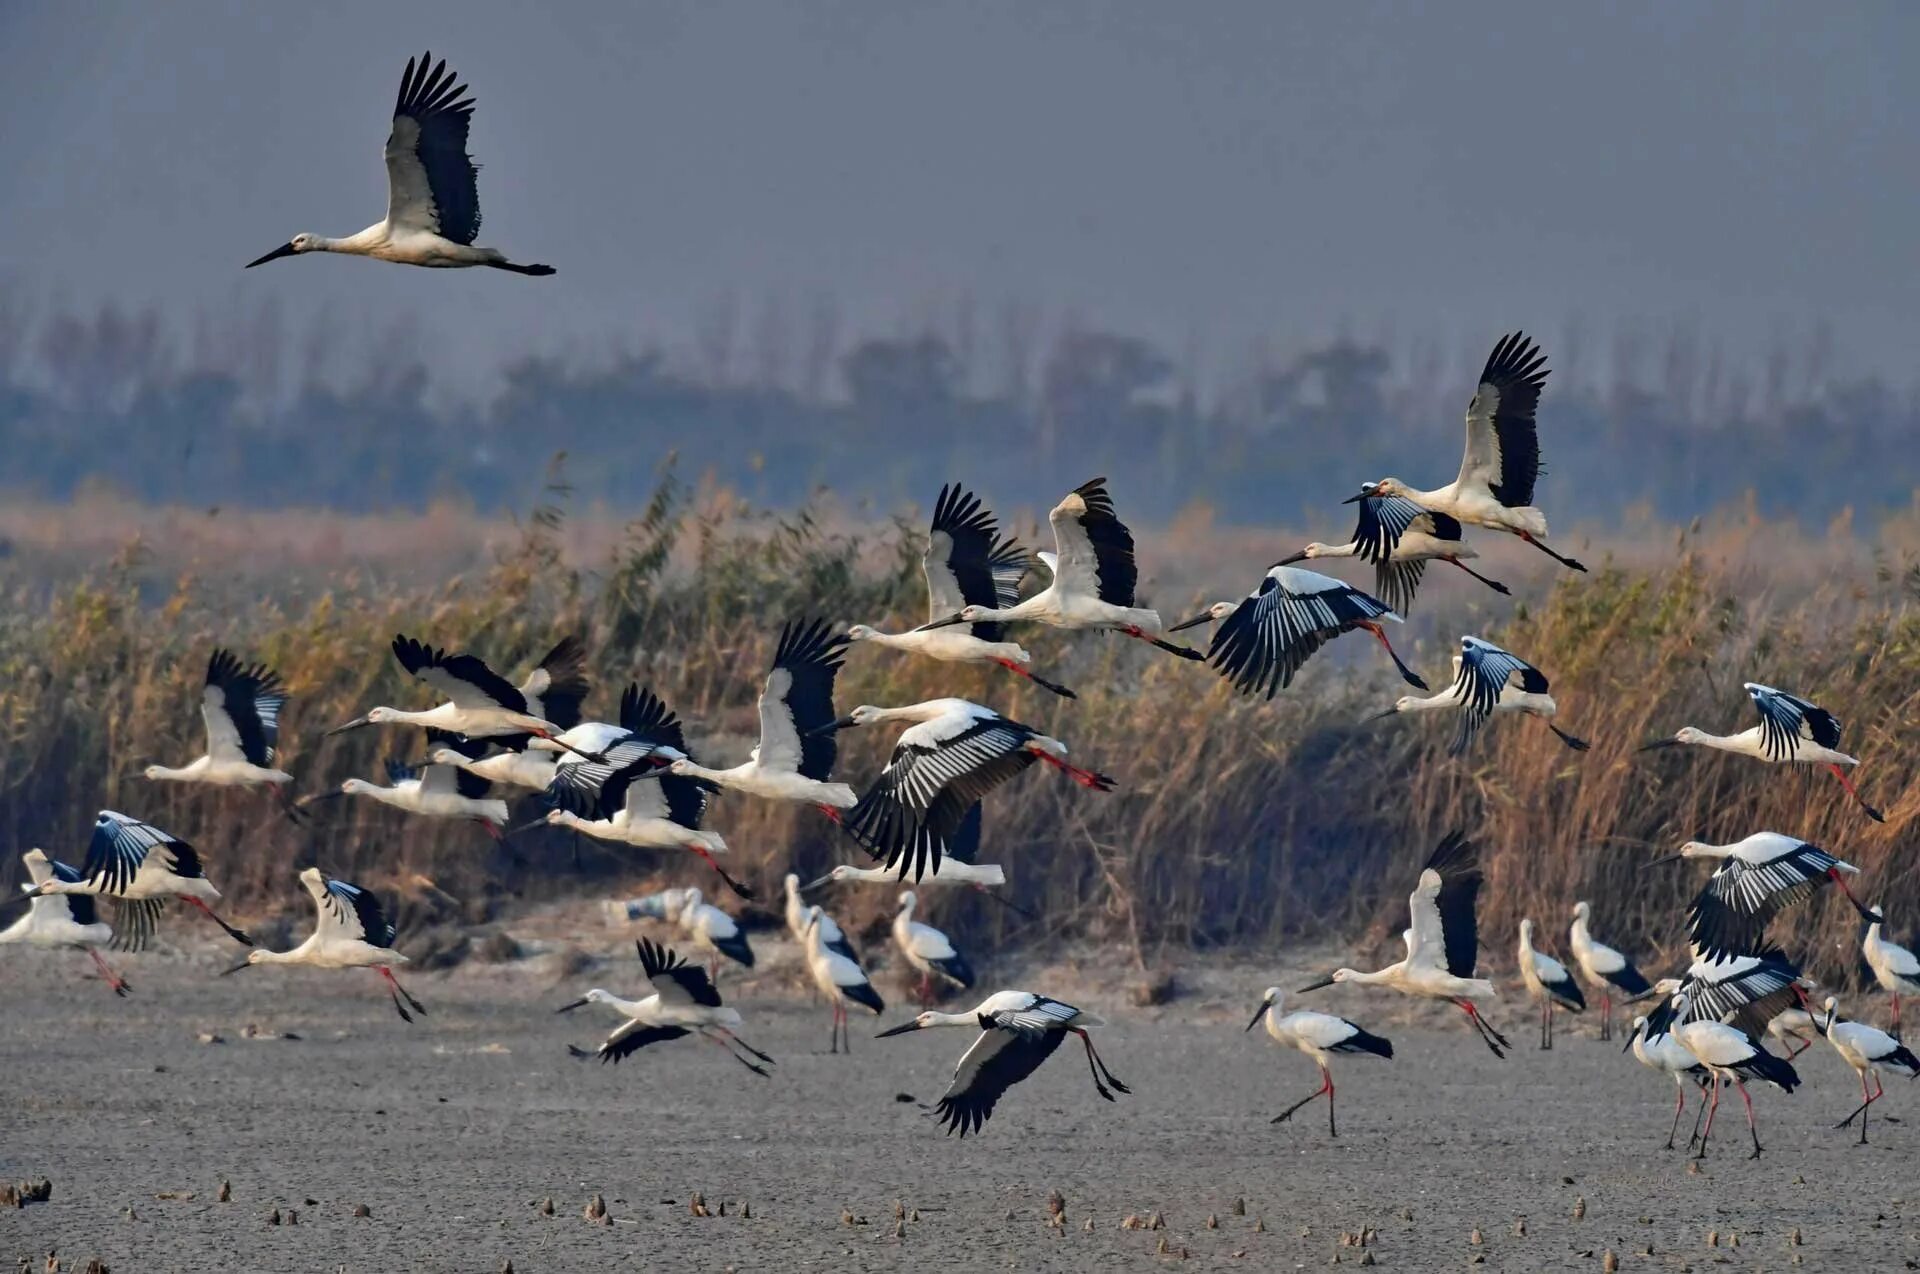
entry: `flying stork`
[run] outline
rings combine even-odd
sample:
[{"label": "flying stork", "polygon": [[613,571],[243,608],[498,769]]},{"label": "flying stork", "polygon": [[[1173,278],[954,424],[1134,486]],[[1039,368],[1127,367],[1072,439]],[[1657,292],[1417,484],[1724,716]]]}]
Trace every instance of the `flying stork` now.
[{"label": "flying stork", "polygon": [[1764,685],[1745,682],[1745,687],[1761,718],[1761,724],[1732,735],[1721,736],[1690,726],[1683,727],[1671,738],[1655,740],[1641,747],[1641,752],[1691,744],[1750,757],[1769,763],[1825,765],[1855,801],[1874,821],[1885,822],[1883,814],[1862,798],[1842,767],[1856,767],[1857,759],[1838,751],[1842,723],[1830,713],[1805,699]]},{"label": "flying stork", "polygon": [[835,823],[841,821],[841,812],[854,806],[857,798],[850,786],[830,780],[838,750],[832,729],[834,684],[846,651],[847,637],[832,634],[825,620],[789,622],[782,631],[773,663],[758,701],[760,740],[745,763],[725,770],[707,769],[686,758],[671,761],[669,772],[764,798],[811,803]]},{"label": "flying stork", "polygon": [[343,253],[403,264],[439,268],[484,266],[532,276],[553,275],[553,267],[542,264],[525,265],[511,262],[499,250],[473,246],[482,221],[477,192],[477,166],[466,153],[474,101],[443,59],[435,65],[430,52],[409,61],[396,99],[391,130],[384,152],[389,184],[387,217],[359,233],[338,239],[304,232],[248,264],[248,269],[285,256],[314,252]]},{"label": "flying stork", "polygon": [[[94,897],[84,894],[67,895],[45,894],[30,898],[28,912],[5,930],[0,930],[0,945],[21,944],[52,949],[75,949],[85,951],[117,997],[129,994],[130,985],[105,962],[97,947],[112,943],[114,933],[109,925],[99,921]],[[28,892],[52,879],[76,884],[82,880],[80,872],[66,864],[51,859],[39,848],[30,849],[22,857],[31,883],[21,887]]]},{"label": "flying stork", "polygon": [[265,786],[276,795],[283,811],[297,823],[299,813],[282,788],[293,781],[291,775],[274,767],[279,718],[288,696],[276,673],[262,664],[243,665],[231,651],[217,647],[208,659],[200,710],[207,734],[207,752],[182,768],[155,765],[147,766],[143,775],[149,780],[246,787]]},{"label": "flying stork", "polygon": [[[1006,884],[1004,868],[998,864],[983,864],[976,862],[981,841],[982,814],[977,803],[969,809],[946,846],[939,863],[927,871],[916,883],[922,886],[939,885],[965,885],[1005,903],[1014,910],[1024,910],[991,888]],[[896,883],[899,874],[883,865],[866,867],[840,864],[798,888],[804,895],[831,883],[847,882],[872,883]]]},{"label": "flying stork", "polygon": [[1068,1033],[1077,1035],[1084,1045],[1096,1090],[1104,1100],[1115,1101],[1114,1093],[1130,1094],[1131,1090],[1108,1071],[1092,1043],[1087,1029],[1105,1024],[1098,1018],[1074,1006],[1026,991],[998,991],[967,1012],[955,1013],[926,1010],[907,1023],[879,1032],[877,1039],[938,1027],[975,1027],[980,1033],[957,1064],[952,1082],[936,1106],[936,1115],[947,1126],[948,1134],[978,1132],[1008,1088],[1031,1075],[1061,1044]]},{"label": "flying stork", "polygon": [[[1859,1144],[1867,1144],[1867,1127],[1870,1106],[1885,1094],[1879,1072],[1886,1070],[1910,1079],[1920,1074],[1920,1060],[1896,1037],[1868,1024],[1837,1019],[1837,997],[1828,996],[1824,1003],[1825,1018],[1814,1017],[1814,1025],[1859,1077],[1863,1099],[1862,1104],[1834,1127],[1845,1128],[1857,1117],[1861,1121]],[[1867,1082],[1870,1075],[1873,1082],[1871,1093]]]},{"label": "flying stork", "polygon": [[1650,989],[1647,980],[1630,959],[1621,952],[1595,939],[1590,930],[1591,905],[1583,900],[1575,903],[1568,944],[1576,967],[1583,979],[1602,995],[1601,1039],[1611,1039],[1613,1026],[1612,997],[1616,990],[1629,999],[1641,997]]},{"label": "flying stork", "polygon": [[1268,1035],[1278,1044],[1297,1049],[1313,1059],[1321,1072],[1321,1087],[1274,1117],[1272,1123],[1288,1121],[1294,1113],[1324,1093],[1328,1100],[1330,1136],[1337,1137],[1334,1106],[1335,1092],[1329,1062],[1331,1054],[1372,1055],[1391,1060],[1394,1048],[1388,1039],[1372,1034],[1345,1018],[1309,1011],[1297,1011],[1282,1015],[1285,992],[1278,986],[1266,988],[1262,1003],[1246,1029],[1250,1031],[1264,1021]]},{"label": "flying stork", "polygon": [[1095,478],[1070,492],[1049,514],[1057,551],[1035,555],[1054,578],[1041,592],[1011,606],[968,604],[946,617],[928,622],[923,631],[959,624],[1038,622],[1066,629],[1102,629],[1117,631],[1184,658],[1202,660],[1200,652],[1163,640],[1159,612],[1136,606],[1137,569],[1132,533],[1118,518],[1104,478]]},{"label": "flying stork", "polygon": [[1903,993],[1910,997],[1920,994],[1920,960],[1910,948],[1894,942],[1885,936],[1883,911],[1874,907],[1862,944],[1862,956],[1878,985],[1892,995],[1892,1035],[1900,1039],[1901,997]]},{"label": "flying stork", "polygon": [[205,876],[198,852],[189,844],[152,825],[115,811],[100,811],[78,879],[68,880],[57,873],[33,886],[25,896],[31,899],[49,895],[85,895],[109,897],[115,903],[114,946],[134,952],[145,948],[167,899],[176,897],[207,915],[238,943],[252,947],[251,937],[219,917],[210,906],[222,896]]},{"label": "flying stork", "polygon": [[847,1007],[848,1002],[859,1004],[878,1017],[884,1010],[884,1001],[867,974],[842,941],[839,948],[831,947],[824,928],[826,916],[816,904],[807,909],[803,940],[803,954],[808,973],[823,996],[829,1001],[833,1016],[830,1054],[845,1051],[850,1054]]},{"label": "flying stork", "polygon": [[[473,772],[435,761],[423,766],[412,766],[390,759],[386,764],[388,782],[384,785],[349,777],[335,790],[303,798],[303,804],[309,805],[346,796],[361,796],[418,816],[471,821],[481,826],[494,840],[501,840],[509,815],[507,801],[490,795],[492,784]],[[485,742],[430,729],[427,736],[436,753],[452,749],[472,759],[486,747]]]},{"label": "flying stork", "polygon": [[1496,713],[1517,713],[1542,719],[1565,746],[1576,751],[1588,751],[1590,744],[1552,724],[1558,710],[1546,676],[1527,662],[1482,638],[1463,636],[1461,654],[1454,657],[1454,681],[1444,690],[1427,698],[1401,697],[1394,705],[1365,719],[1372,722],[1399,714],[1448,709],[1460,711],[1459,725],[1449,748],[1450,756],[1464,753],[1485,723]]},{"label": "flying stork", "polygon": [[[929,597],[929,625],[953,615],[971,604],[1008,609],[1019,601],[1019,585],[1029,566],[1028,554],[1011,538],[999,538],[997,520],[977,496],[956,483],[943,486],[937,499],[922,564]],[[1077,698],[1072,690],[1030,672],[1031,655],[1016,643],[1004,640],[1001,623],[986,622],[919,628],[896,634],[882,632],[867,624],[854,625],[847,631],[848,640],[912,652],[947,662],[995,663],[1062,697]]]},{"label": "flying stork", "polygon": [[969,701],[949,697],[890,709],[861,704],[845,717],[818,727],[824,732],[894,720],[915,722],[899,736],[886,768],[843,820],[844,830],[904,880],[910,872],[915,882],[938,865],[970,809],[990,792],[1039,760],[1060,770],[1077,783],[1092,790],[1112,791],[1115,780],[1068,763],[1066,744]]},{"label": "flying stork", "polygon": [[1536,949],[1533,943],[1535,926],[1531,918],[1522,918],[1519,928],[1518,967],[1522,981],[1529,994],[1541,1003],[1539,1048],[1549,1051],[1553,1046],[1555,1008],[1563,1008],[1570,1012],[1583,1012],[1586,1007],[1585,998],[1573,976],[1561,961]]},{"label": "flying stork", "polygon": [[1453,483],[1434,491],[1421,491],[1391,476],[1364,486],[1348,503],[1375,497],[1401,497],[1423,508],[1451,516],[1459,522],[1514,534],[1570,569],[1585,571],[1585,566],[1546,545],[1547,522],[1543,512],[1530,506],[1541,467],[1536,418],[1538,401],[1548,373],[1543,352],[1520,331],[1501,338],[1492,350],[1466,412],[1466,444],[1459,475]]},{"label": "flying stork", "polygon": [[298,876],[315,903],[316,917],[315,931],[300,945],[283,953],[256,947],[244,962],[225,971],[228,975],[259,964],[296,964],[329,969],[372,968],[386,984],[396,1012],[404,1021],[413,1022],[407,1008],[424,1015],[426,1008],[396,981],[391,966],[409,964],[408,957],[392,949],[397,930],[374,894],[355,884],[325,876],[317,867],[307,867]]},{"label": "flying stork", "polygon": [[1860,869],[1805,841],[1775,832],[1759,832],[1731,845],[1715,845],[1689,840],[1678,852],[1652,861],[1648,867],[1685,859],[1706,858],[1719,861],[1709,881],[1688,907],[1689,938],[1696,951],[1710,957],[1735,956],[1750,953],[1759,945],[1772,918],[1830,882],[1838,886],[1865,921],[1872,922],[1875,914],[1857,900],[1843,878]]},{"label": "flying stork", "polygon": [[1210,621],[1221,621],[1212,637],[1208,656],[1217,672],[1244,694],[1264,693],[1268,699],[1289,685],[1300,667],[1327,642],[1344,633],[1359,630],[1371,633],[1386,651],[1404,680],[1423,690],[1427,684],[1405,665],[1389,642],[1379,621],[1402,622],[1399,615],[1379,600],[1337,579],[1281,563],[1270,568],[1256,589],[1241,601],[1221,601],[1171,628],[1174,633]]},{"label": "flying stork", "polygon": [[603,1063],[616,1063],[647,1046],[693,1034],[711,1042],[753,1072],[766,1078],[775,1059],[742,1041],[733,1031],[742,1023],[738,1011],[724,1005],[718,991],[706,973],[669,948],[642,937],[635,944],[644,975],[654,992],[640,1001],[625,1000],[597,987],[589,990],[582,997],[560,1007],[556,1013],[567,1013],[590,1004],[605,1004],[627,1019],[592,1052],[569,1046],[569,1054],[581,1060],[597,1058]]},{"label": "flying stork", "polygon": [[962,990],[970,989],[975,979],[971,967],[946,934],[938,929],[913,919],[917,896],[912,890],[901,892],[898,901],[898,910],[890,928],[894,942],[906,962],[919,976],[919,998],[923,1005],[931,1002],[932,986],[934,978]]},{"label": "flying stork", "polygon": [[[1792,1064],[1768,1052],[1747,1028],[1688,1014],[1689,995],[1683,990],[1649,1016],[1644,1030],[1655,1035],[1667,1031],[1719,1082],[1732,1082],[1742,1095],[1753,1143],[1752,1159],[1762,1154],[1750,1098],[1743,1081],[1748,1078],[1764,1079],[1790,1094],[1801,1082]],[[1720,1094],[1720,1083],[1714,1083],[1696,1157],[1704,1159]]]},{"label": "flying stork", "polygon": [[1449,562],[1498,593],[1510,596],[1510,588],[1465,566],[1465,560],[1480,556],[1465,540],[1460,522],[1445,513],[1438,513],[1398,496],[1367,496],[1359,499],[1358,519],[1352,538],[1344,544],[1332,545],[1315,541],[1277,564],[1285,566],[1304,560],[1359,558],[1375,566],[1375,595],[1402,617],[1409,612],[1429,560]]},{"label": "flying stork", "polygon": [[1445,836],[1429,858],[1409,899],[1410,926],[1403,934],[1407,955],[1403,960],[1378,971],[1364,972],[1344,967],[1301,989],[1301,994],[1339,983],[1385,986],[1411,996],[1443,1000],[1460,1007],[1495,1057],[1503,1057],[1511,1042],[1483,1019],[1475,1000],[1498,998],[1491,980],[1474,977],[1477,960],[1477,925],[1475,906],[1482,878],[1475,845],[1457,830]]}]

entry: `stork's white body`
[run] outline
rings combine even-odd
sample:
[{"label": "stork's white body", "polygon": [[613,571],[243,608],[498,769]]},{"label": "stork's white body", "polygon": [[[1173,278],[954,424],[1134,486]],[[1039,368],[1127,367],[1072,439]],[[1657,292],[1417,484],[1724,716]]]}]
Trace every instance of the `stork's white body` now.
[{"label": "stork's white body", "polygon": [[622,807],[610,819],[596,820],[583,818],[564,810],[551,810],[544,819],[548,824],[571,829],[596,839],[642,848],[665,849],[687,849],[706,854],[728,852],[724,838],[716,832],[687,828],[667,818],[651,817],[635,818],[631,808]]},{"label": "stork's white body", "polygon": [[[937,866],[932,867],[914,883],[919,886],[942,884],[981,887],[997,887],[1006,883],[1003,867],[998,864],[977,864],[960,861],[949,854],[942,856]],[[844,864],[833,867],[827,875],[834,881],[854,881],[866,883],[898,884],[899,871],[885,867],[860,867]]]},{"label": "stork's white body", "polygon": [[220,900],[221,894],[205,876],[182,877],[173,873],[170,857],[162,847],[148,853],[123,888],[115,888],[103,877],[74,882],[50,879],[34,887],[44,894],[83,894],[112,897],[129,902],[164,899],[178,897],[209,905]]},{"label": "stork's white body", "polygon": [[917,898],[913,891],[905,891],[900,895],[899,907],[891,927],[894,944],[908,964],[921,975],[923,990],[936,978],[954,987],[963,989],[971,983],[971,974],[964,959],[944,932],[913,919]]},{"label": "stork's white body", "polygon": [[1569,937],[1569,948],[1580,977],[1602,996],[1602,1016],[1600,1038],[1611,1039],[1613,1024],[1613,999],[1616,989],[1629,996],[1640,994],[1648,990],[1645,979],[1622,952],[1595,939],[1590,930],[1591,905],[1583,900],[1576,902]]},{"label": "stork's white body", "polygon": [[1419,490],[1391,476],[1378,484],[1379,494],[1400,496],[1428,508],[1448,515],[1463,523],[1541,538],[1548,536],[1547,519],[1541,510],[1532,506],[1510,507],[1500,504],[1483,481],[1459,479],[1435,490]]},{"label": "stork's white body", "polygon": [[1920,958],[1907,948],[1891,941],[1884,935],[1884,923],[1878,921],[1870,923],[1862,943],[1862,956],[1873,972],[1878,986],[1897,997],[1920,995]]},{"label": "stork's white body", "polygon": [[365,716],[366,724],[409,725],[463,735],[469,738],[492,738],[504,735],[536,734],[554,735],[559,732],[553,724],[538,717],[504,708],[488,706],[463,706],[449,702],[424,711],[411,711],[382,706],[371,709]]},{"label": "stork's white body", "polygon": [[[558,758],[554,753],[530,748],[523,751],[505,752],[472,760],[450,748],[437,749],[429,757],[434,764],[450,765],[496,784],[540,791],[544,791],[551,782],[556,771]],[[536,738],[533,743],[547,742]]]},{"label": "stork's white body", "polygon": [[[1455,656],[1452,662],[1455,680],[1439,692],[1429,696],[1405,696],[1396,701],[1392,709],[1395,713],[1417,713],[1442,710],[1462,710],[1467,703],[1468,691],[1459,681],[1460,656]],[[1501,687],[1493,709],[1494,714],[1516,713],[1551,720],[1557,715],[1557,703],[1550,694],[1526,692],[1510,681]]]},{"label": "stork's white body", "polygon": [[913,653],[941,661],[965,663],[1013,663],[1023,668],[1032,665],[1031,654],[1017,643],[1005,641],[985,641],[959,628],[920,629],[894,634],[882,632],[863,625],[849,631],[851,640],[868,642],[876,646]]},{"label": "stork's white body", "polygon": [[443,788],[431,782],[437,767],[428,768],[427,777],[401,779],[390,786],[377,784],[358,779],[348,779],[341,784],[342,795],[366,797],[386,805],[420,816],[480,821],[496,828],[504,827],[509,817],[508,805],[503,799],[466,797],[449,786]]},{"label": "stork's white body", "polygon": [[704,779],[719,786],[761,798],[813,804],[838,810],[851,808],[859,799],[853,789],[844,783],[815,781],[791,769],[763,763],[757,747],[749,760],[740,765],[726,769],[709,769],[689,760],[675,761],[670,768],[673,774]]},{"label": "stork's white body", "polygon": [[592,988],[582,998],[588,1002],[605,1005],[627,1020],[649,1026],[674,1026],[691,1028],[714,1027],[733,1028],[743,1024],[738,1011],[729,1006],[713,1007],[686,1003],[666,1004],[658,992],[638,1000],[625,999],[599,988]]},{"label": "stork's white body", "polygon": [[257,949],[249,953],[248,962],[252,964],[303,965],[326,969],[373,968],[409,964],[408,957],[389,947],[369,942],[363,928],[348,911],[328,908],[326,880],[317,868],[308,867],[299,874],[299,879],[314,900],[317,912],[315,930],[304,942],[285,952]]},{"label": "stork's white body", "polygon": [[183,767],[148,766],[143,775],[150,780],[194,783],[211,786],[248,787],[291,784],[293,775],[276,768],[256,766],[241,758],[217,758],[211,755],[204,755]]},{"label": "stork's white body", "polygon": [[[1480,553],[1462,540],[1448,540],[1418,529],[1409,529],[1401,533],[1391,553],[1389,561],[1400,562],[1436,560],[1453,561],[1478,558]],[[1361,545],[1356,541],[1351,540],[1343,544],[1309,543],[1301,550],[1301,556],[1308,560],[1362,557]]]},{"label": "stork's white body", "polygon": [[[804,952],[808,971],[818,989],[830,1002],[843,1011],[848,991],[870,986],[870,980],[857,962],[829,948],[818,923],[806,927]],[[810,912],[820,912],[816,906]]]},{"label": "stork's white body", "polygon": [[[66,902],[54,895],[65,891],[50,889],[29,900],[28,912],[0,933],[0,945],[20,944],[49,949],[81,948],[88,949],[109,944],[114,936],[111,926],[103,922],[75,924]],[[22,856],[30,877],[28,889],[44,886],[56,879],[50,861],[42,850],[35,847]]]},{"label": "stork's white body", "polygon": [[679,893],[672,916],[695,945],[708,954],[710,967],[716,968],[720,958],[724,957],[751,967],[753,960],[749,948],[744,960],[740,953],[744,945],[742,930],[733,917],[720,908],[705,902],[700,888],[686,888]]},{"label": "stork's white body", "polygon": [[1678,744],[1699,746],[1743,756],[1769,763],[1838,765],[1852,768],[1858,764],[1856,758],[1815,743],[1798,735],[1790,739],[1791,755],[1769,756],[1765,742],[1764,726],[1755,726],[1731,735],[1718,735],[1690,726],[1677,731],[1674,740]]}]

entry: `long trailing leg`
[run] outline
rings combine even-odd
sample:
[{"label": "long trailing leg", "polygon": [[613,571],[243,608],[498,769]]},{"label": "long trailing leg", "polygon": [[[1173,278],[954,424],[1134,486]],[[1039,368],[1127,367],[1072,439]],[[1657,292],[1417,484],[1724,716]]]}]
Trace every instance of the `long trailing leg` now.
[{"label": "long trailing leg", "polygon": [[1369,621],[1361,621],[1357,626],[1373,635],[1387,652],[1400,674],[1407,683],[1422,690],[1429,690],[1428,684],[1408,667],[1393,648],[1382,627],[1377,623]]},{"label": "long trailing leg", "polygon": [[399,993],[397,984],[393,979],[389,970],[381,966],[376,968],[376,974],[387,982],[391,1000],[396,1011],[403,1021],[412,1023],[413,1019],[402,1002]]},{"label": "long trailing leg", "polygon": [[399,984],[388,966],[380,966],[382,974],[395,991],[399,994],[414,1011],[424,1016],[428,1013],[423,1004],[410,994],[404,987]]},{"label": "long trailing leg", "polygon": [[1893,993],[1893,1020],[1891,1033],[1897,1041],[1901,1036],[1900,1017],[1900,995],[1897,989]]},{"label": "long trailing leg", "polygon": [[1560,554],[1543,541],[1524,531],[1517,531],[1516,533],[1522,540],[1543,552],[1566,567],[1583,573],[1588,570],[1582,563],[1575,559]]},{"label": "long trailing leg", "polygon": [[777,1063],[773,1057],[755,1048],[743,1040],[726,1027],[715,1027],[711,1028],[732,1043],[766,1064],[772,1065]]},{"label": "long trailing leg", "polygon": [[1861,797],[1851,780],[1838,764],[1830,764],[1829,768],[1855,802],[1873,819],[1878,822],[1885,822],[1883,814]]},{"label": "long trailing leg", "polygon": [[1863,1097],[1862,1103],[1845,1118],[1834,1125],[1835,1129],[1846,1128],[1857,1116],[1861,1122],[1861,1144],[1866,1144],[1866,1127],[1870,1107],[1880,1094],[1869,1092],[1868,1073],[1865,1069],[1859,1075]]},{"label": "long trailing leg", "polygon": [[1568,732],[1549,722],[1548,727],[1561,742],[1571,750],[1583,752],[1590,750],[1590,743]]},{"label": "long trailing leg", "polygon": [[[1127,1085],[1117,1079],[1105,1065],[1104,1060],[1100,1058],[1088,1032],[1084,1028],[1070,1027],[1073,1032],[1081,1038],[1090,1062],[1090,1069],[1097,1067],[1096,1084],[1103,1080],[1113,1090],[1123,1094],[1130,1094],[1131,1090]],[[1103,1094],[1111,1100],[1111,1094]]]},{"label": "long trailing leg", "polygon": [[1333,1087],[1330,1072],[1322,1065],[1321,1070],[1321,1085],[1312,1093],[1296,1102],[1271,1120],[1271,1124],[1287,1121],[1299,1110],[1323,1094],[1328,1095],[1330,1111],[1330,1132],[1333,1128],[1333,1117],[1331,1113],[1331,1107],[1333,1099]]},{"label": "long trailing leg", "polygon": [[234,940],[245,946],[251,947],[255,945],[249,935],[231,925],[219,916],[202,900],[186,895],[181,895],[183,901],[199,909],[216,923]]},{"label": "long trailing leg", "polygon": [[86,951],[116,996],[124,997],[130,993],[130,985],[109,966],[96,948],[89,946]]},{"label": "long trailing leg", "polygon": [[1510,589],[1503,584],[1479,573],[1467,566],[1458,557],[1448,557],[1443,559],[1458,567],[1474,578],[1495,591],[1503,595],[1510,595]]},{"label": "long trailing leg", "polygon": [[1035,674],[1012,660],[1003,658],[996,658],[993,662],[1027,679],[1059,696],[1071,699],[1078,698],[1073,690]]},{"label": "long trailing leg", "polygon": [[1755,1159],[1760,1157],[1763,1149],[1757,1135],[1757,1127],[1751,1104],[1750,1097],[1744,1086],[1744,1082],[1736,1076],[1735,1081],[1736,1086],[1742,1098],[1746,1113],[1753,1145],[1753,1151],[1748,1158]]},{"label": "long trailing leg", "polygon": [[1116,782],[1108,776],[1078,767],[1037,747],[1033,747],[1028,750],[1041,760],[1058,768],[1079,784],[1092,790],[1113,791]]},{"label": "long trailing leg", "polygon": [[688,847],[703,859],[720,877],[725,884],[739,897],[750,900],[756,896],[754,891],[734,878],[721,866],[704,846],[695,844]]},{"label": "long trailing leg", "polygon": [[1127,635],[1144,641],[1168,653],[1190,660],[1202,661],[1206,658],[1202,653],[1189,647],[1166,641],[1158,637],[1152,636],[1135,626],[1127,626],[1119,630]]},{"label": "long trailing leg", "polygon": [[830,1055],[837,1054],[839,1050],[839,1035],[841,1010],[837,1000],[832,1006],[832,1021],[830,1039]]},{"label": "long trailing leg", "polygon": [[971,887],[981,894],[990,898],[1011,910],[1030,919],[1038,919],[1038,914],[983,884],[975,884]]},{"label": "long trailing leg", "polygon": [[1786,1057],[1789,1061],[1812,1046],[1812,1041],[1790,1031],[1786,1033],[1789,1041]]},{"label": "long trailing leg", "polygon": [[1452,1001],[1463,1010],[1481,1037],[1496,1057],[1504,1057],[1504,1050],[1512,1047],[1507,1038],[1488,1024],[1470,1000],[1458,999]]},{"label": "long trailing leg", "polygon": [[750,1059],[735,1052],[726,1042],[703,1030],[699,1032],[700,1038],[705,1039],[731,1058],[762,1077],[769,1077],[770,1072]]}]

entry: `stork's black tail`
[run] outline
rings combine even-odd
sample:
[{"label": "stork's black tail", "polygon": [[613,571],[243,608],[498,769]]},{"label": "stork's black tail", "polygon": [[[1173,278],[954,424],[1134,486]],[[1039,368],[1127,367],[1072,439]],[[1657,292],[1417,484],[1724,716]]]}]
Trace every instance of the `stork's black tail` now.
[{"label": "stork's black tail", "polygon": [[1393,1047],[1390,1040],[1356,1027],[1354,1035],[1334,1046],[1331,1051],[1343,1053],[1367,1053],[1389,1059],[1393,1057]]}]

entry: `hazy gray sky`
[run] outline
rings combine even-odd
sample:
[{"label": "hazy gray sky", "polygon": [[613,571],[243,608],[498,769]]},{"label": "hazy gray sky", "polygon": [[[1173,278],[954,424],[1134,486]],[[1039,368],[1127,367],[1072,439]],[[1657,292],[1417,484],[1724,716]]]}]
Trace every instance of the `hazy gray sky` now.
[{"label": "hazy gray sky", "polygon": [[[290,323],[324,312],[382,329],[404,315],[425,323],[421,352],[448,360],[456,386],[516,349],[601,351],[654,338],[681,344],[722,296],[836,297],[849,332],[890,331],[965,293],[986,313],[1010,297],[1182,344],[1231,349],[1267,332],[1286,342],[1347,326],[1436,335],[1477,351],[1497,330],[1636,318],[1689,321],[1737,355],[1829,319],[1848,371],[1882,371],[1907,384],[1920,337],[1919,5],[1387,3],[694,3],[511,5],[463,3],[0,5],[0,274],[59,297],[159,299],[183,316],[276,294]],[[474,87],[485,243],[559,268],[556,279],[413,270],[325,257],[240,268],[299,229],[345,235],[384,212],[381,143],[406,57],[430,45]]]}]

